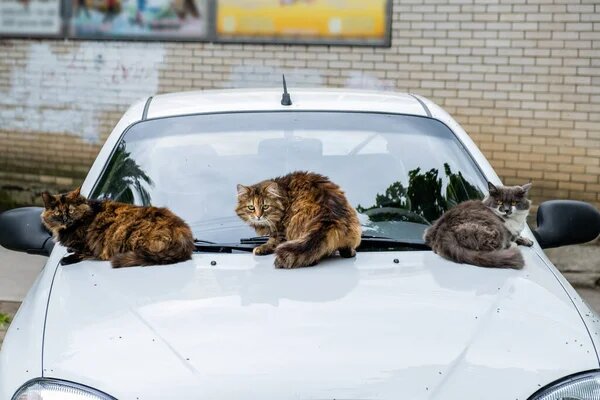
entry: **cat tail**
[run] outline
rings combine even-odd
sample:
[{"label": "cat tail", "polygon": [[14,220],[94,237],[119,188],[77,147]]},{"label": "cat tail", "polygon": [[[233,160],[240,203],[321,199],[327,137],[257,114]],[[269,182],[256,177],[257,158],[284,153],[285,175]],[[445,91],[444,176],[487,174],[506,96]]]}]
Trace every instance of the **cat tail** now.
[{"label": "cat tail", "polygon": [[334,253],[336,248],[329,245],[328,235],[330,236],[332,229],[322,223],[313,223],[311,229],[301,238],[285,242],[279,245],[275,250],[276,259],[275,260],[275,266],[279,268],[291,268],[306,267],[314,265],[321,259]]},{"label": "cat tail", "polygon": [[115,254],[110,260],[113,268],[118,268],[138,266],[161,265],[177,263],[191,259],[191,255],[181,254],[173,255],[162,253],[155,253],[144,250],[138,250]]},{"label": "cat tail", "polygon": [[149,265],[148,260],[138,253],[133,251],[129,251],[129,252],[114,254],[110,260],[113,268],[120,268],[138,266],[142,266]]},{"label": "cat tail", "polygon": [[434,249],[437,254],[445,258],[458,263],[464,263],[491,268],[506,268],[521,269],[524,265],[524,259],[519,249],[515,246],[504,249],[489,251],[479,251],[466,248],[461,246],[452,233],[446,233],[441,239],[438,235],[439,245]]},{"label": "cat tail", "polygon": [[113,268],[118,268],[138,266],[161,265],[178,263],[183,261],[190,260],[194,247],[193,238],[184,235],[180,235],[179,240],[169,242],[155,241],[149,244],[151,248],[140,248],[130,251],[122,253],[114,254],[110,260]]},{"label": "cat tail", "polygon": [[424,232],[423,237],[425,244],[431,247],[431,244],[434,242],[435,236],[437,232],[437,225],[432,225],[427,228]]}]

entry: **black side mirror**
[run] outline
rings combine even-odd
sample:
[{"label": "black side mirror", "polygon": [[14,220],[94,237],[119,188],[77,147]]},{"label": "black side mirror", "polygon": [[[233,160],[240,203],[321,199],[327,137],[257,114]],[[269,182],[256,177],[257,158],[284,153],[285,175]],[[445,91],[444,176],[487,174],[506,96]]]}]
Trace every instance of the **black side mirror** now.
[{"label": "black side mirror", "polygon": [[49,255],[54,247],[54,243],[49,232],[43,226],[40,218],[43,208],[39,207],[24,207],[6,211],[0,215],[0,245],[11,250],[41,255]]},{"label": "black side mirror", "polygon": [[539,207],[537,213],[537,228],[534,232],[535,237],[542,248],[549,248],[567,245],[585,243],[593,240],[600,235],[600,212],[592,205],[581,201],[561,200],[553,200],[542,203]]}]

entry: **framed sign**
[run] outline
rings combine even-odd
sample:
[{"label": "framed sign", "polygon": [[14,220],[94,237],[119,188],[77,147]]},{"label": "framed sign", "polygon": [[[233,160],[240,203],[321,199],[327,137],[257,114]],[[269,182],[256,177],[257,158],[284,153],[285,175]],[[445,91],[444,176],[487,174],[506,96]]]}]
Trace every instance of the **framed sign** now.
[{"label": "framed sign", "polygon": [[25,37],[34,37],[38,36],[47,37],[62,36],[61,0],[0,0],[0,36]]},{"label": "framed sign", "polygon": [[343,43],[373,45],[385,45],[389,43],[390,15],[391,8],[388,0],[217,0],[216,23],[216,32],[217,40],[234,41],[281,43],[313,43],[336,44]]},{"label": "framed sign", "polygon": [[68,0],[72,2],[69,35],[75,38],[114,39],[184,40],[195,40],[199,41],[208,40],[210,19],[208,0]]}]

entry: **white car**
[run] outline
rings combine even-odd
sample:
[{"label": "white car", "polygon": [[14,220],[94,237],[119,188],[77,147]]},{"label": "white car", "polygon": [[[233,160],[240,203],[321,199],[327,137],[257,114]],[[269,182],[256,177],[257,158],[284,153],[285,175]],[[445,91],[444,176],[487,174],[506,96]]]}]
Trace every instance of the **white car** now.
[{"label": "white car", "polygon": [[[458,202],[487,195],[487,182],[502,183],[465,131],[442,109],[420,95],[320,89],[290,91],[292,105],[282,105],[280,90],[207,91],[160,95],[132,105],[112,132],[87,175],[81,192],[89,197],[169,207],[189,223],[198,241],[192,260],[174,265],[112,269],[108,262],[90,261],[60,266],[66,248],[53,244],[39,222],[40,208],[17,209],[0,215],[0,244],[16,250],[51,254],[11,325],[0,353],[0,399],[118,399],[122,400],[209,399],[467,399],[500,400],[600,399],[599,320],[545,256],[541,248],[588,241],[599,235],[600,213],[586,202],[550,201],[540,206],[536,233],[526,228],[522,235],[536,241],[533,247],[520,247],[526,262],[523,270],[489,269],[446,261],[430,251],[422,242],[423,230],[445,210]],[[236,183],[249,184],[296,170],[312,170],[328,176],[342,187],[362,220],[364,240],[355,259],[332,257],[313,267],[294,270],[275,269],[272,256],[253,256],[251,249],[266,239],[259,237],[235,215]]]}]

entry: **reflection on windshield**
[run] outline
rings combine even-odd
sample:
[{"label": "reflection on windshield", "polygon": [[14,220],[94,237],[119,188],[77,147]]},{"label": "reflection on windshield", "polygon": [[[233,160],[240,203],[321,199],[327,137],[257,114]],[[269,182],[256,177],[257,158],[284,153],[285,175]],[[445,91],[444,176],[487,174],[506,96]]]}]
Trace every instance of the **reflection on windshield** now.
[{"label": "reflection on windshield", "polygon": [[131,157],[129,152],[125,151],[125,142],[123,141],[117,147],[106,169],[106,173],[98,185],[99,189],[94,197],[113,200],[126,203],[135,204],[137,199],[139,199],[139,205],[151,205],[151,196],[144,183],[153,187],[154,184],[152,180]]},{"label": "reflection on windshield", "polygon": [[399,181],[394,182],[386,189],[384,194],[376,194],[374,205],[368,208],[358,205],[357,211],[368,216],[370,221],[376,222],[383,221],[400,221],[424,224],[430,224],[441,216],[446,210],[463,201],[483,198],[483,194],[477,187],[466,180],[461,172],[453,173],[448,163],[444,163],[444,171],[448,183],[444,194],[442,194],[442,178],[438,178],[439,170],[434,168],[422,173],[419,167],[408,172],[409,180],[407,188]]}]

